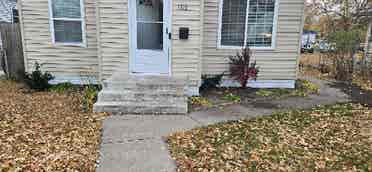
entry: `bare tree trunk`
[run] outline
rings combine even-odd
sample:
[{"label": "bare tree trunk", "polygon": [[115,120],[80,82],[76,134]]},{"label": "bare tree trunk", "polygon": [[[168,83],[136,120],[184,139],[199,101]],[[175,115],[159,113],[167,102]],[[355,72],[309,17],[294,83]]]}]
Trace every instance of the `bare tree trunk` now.
[{"label": "bare tree trunk", "polygon": [[369,21],[366,37],[365,44],[365,48],[364,48],[365,50],[363,58],[363,65],[366,67],[368,67],[368,63],[369,59],[368,60],[369,53],[370,47],[371,49],[370,45],[369,41],[370,41],[372,34],[371,36],[372,28],[372,19],[369,19]]}]

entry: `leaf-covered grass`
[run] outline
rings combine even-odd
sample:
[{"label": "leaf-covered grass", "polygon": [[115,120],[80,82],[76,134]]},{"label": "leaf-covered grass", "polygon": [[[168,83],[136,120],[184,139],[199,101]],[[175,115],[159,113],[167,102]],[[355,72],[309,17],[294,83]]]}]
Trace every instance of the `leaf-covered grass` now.
[{"label": "leaf-covered grass", "polygon": [[95,166],[97,158],[101,132],[101,122],[106,115],[104,114],[86,113],[82,112],[82,94],[78,92],[61,93],[53,92],[33,92],[24,88],[19,84],[9,81],[0,80],[0,171],[95,171]]},{"label": "leaf-covered grass", "polygon": [[352,83],[358,86],[363,90],[368,91],[372,91],[372,78],[363,77],[355,75],[353,78],[353,79]]},{"label": "leaf-covered grass", "polygon": [[372,171],[372,111],[359,105],[351,104],[339,104],[335,105],[317,108],[310,111],[302,111],[298,110],[286,112],[282,112],[269,116],[246,120],[222,123],[185,132],[176,133],[168,137],[168,142],[172,156],[176,159],[179,170],[183,172],[190,171],[217,171],[311,171]]}]

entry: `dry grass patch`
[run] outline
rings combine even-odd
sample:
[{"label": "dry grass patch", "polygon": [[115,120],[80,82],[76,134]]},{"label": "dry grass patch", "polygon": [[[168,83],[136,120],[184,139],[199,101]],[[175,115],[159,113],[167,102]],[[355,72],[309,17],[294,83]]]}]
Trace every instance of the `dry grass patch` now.
[{"label": "dry grass patch", "polygon": [[95,171],[95,167],[97,158],[101,132],[101,123],[106,115],[104,114],[86,113],[82,112],[81,101],[81,93],[77,92],[59,94],[54,92],[33,92],[27,89],[24,89],[22,85],[9,81],[0,80],[0,171]]},{"label": "dry grass patch", "polygon": [[237,172],[242,171],[372,171],[372,136],[370,132],[372,128],[372,111],[359,105],[347,104],[342,104],[314,109],[310,111],[294,111],[278,113],[271,116],[264,117],[247,120],[223,123],[218,124],[185,132],[181,132],[171,135],[168,139],[172,156],[176,159],[179,171],[201,172],[208,171],[222,172],[231,171]]}]

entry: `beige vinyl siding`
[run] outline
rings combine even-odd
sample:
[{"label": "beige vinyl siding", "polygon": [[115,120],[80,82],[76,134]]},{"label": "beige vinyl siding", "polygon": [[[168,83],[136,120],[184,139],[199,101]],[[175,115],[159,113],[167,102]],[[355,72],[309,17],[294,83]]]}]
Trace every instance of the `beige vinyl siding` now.
[{"label": "beige vinyl siding", "polygon": [[[201,10],[203,5],[201,0],[190,0],[186,1],[182,0],[173,0],[172,19],[172,31],[173,35],[172,40],[172,53],[171,57],[172,71],[172,75],[177,76],[186,77],[192,81],[192,85],[195,86],[200,83],[201,75],[200,67],[201,53],[201,49],[202,27]],[[189,40],[179,40],[179,27],[189,27],[190,31]],[[184,11],[177,8],[178,4],[188,4],[188,11]]]},{"label": "beige vinyl siding", "polygon": [[86,42],[87,40],[86,47],[60,45],[60,44],[53,45],[50,27],[49,11],[48,0],[24,0],[20,2],[21,7],[24,45],[24,49],[26,62],[26,66],[29,72],[33,71],[35,62],[43,63],[43,67],[42,69],[50,72],[57,77],[55,79],[64,79],[73,78],[78,79],[79,76],[88,74],[97,77],[98,75],[98,65],[97,50],[95,4],[95,0],[85,0],[84,7],[85,5]]},{"label": "beige vinyl siding", "polygon": [[99,35],[100,47],[101,69],[103,79],[107,79],[109,77],[114,73],[120,71],[128,73],[129,71],[129,47],[128,8],[128,0],[99,0],[98,4],[99,14]]},{"label": "beige vinyl siding", "polygon": [[[279,0],[278,15],[276,43],[275,49],[269,50],[254,50],[254,58],[260,68],[259,79],[262,80],[292,80],[297,78],[297,60],[299,56],[299,44],[302,27],[301,28],[302,23],[304,0]],[[204,25],[202,65],[202,74],[220,74],[225,71],[228,71],[228,64],[227,57],[236,54],[240,49],[218,49],[217,47],[219,20],[219,0],[205,0],[204,15]]]}]

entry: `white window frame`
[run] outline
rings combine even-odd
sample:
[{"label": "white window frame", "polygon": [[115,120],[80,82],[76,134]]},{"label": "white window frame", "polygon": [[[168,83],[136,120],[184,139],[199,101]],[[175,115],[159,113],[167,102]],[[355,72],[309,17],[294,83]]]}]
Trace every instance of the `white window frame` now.
[{"label": "white window frame", "polygon": [[[222,25],[223,5],[223,1],[225,0],[219,0],[219,8],[218,29],[218,33],[217,48],[220,49],[240,49],[247,46],[248,26],[247,28],[248,23],[249,11],[249,1],[251,0],[247,0],[246,17],[245,21],[244,46],[230,46],[222,45]],[[272,37],[271,46],[266,47],[262,47],[250,46],[249,48],[257,50],[274,50],[276,47],[277,27],[278,19],[278,15],[279,1],[281,0],[275,0],[274,14],[273,23]]]},{"label": "white window frame", "polygon": [[[85,11],[84,0],[80,0],[80,7],[81,17],[79,18],[54,18],[53,13],[52,0],[48,0],[49,8],[49,17],[50,29],[52,40],[52,44],[55,46],[60,45],[75,46],[86,47],[86,28],[85,15]],[[82,32],[82,41],[81,43],[67,42],[56,42],[55,37],[55,33],[54,22],[55,20],[68,21],[79,21],[81,22]]]}]

